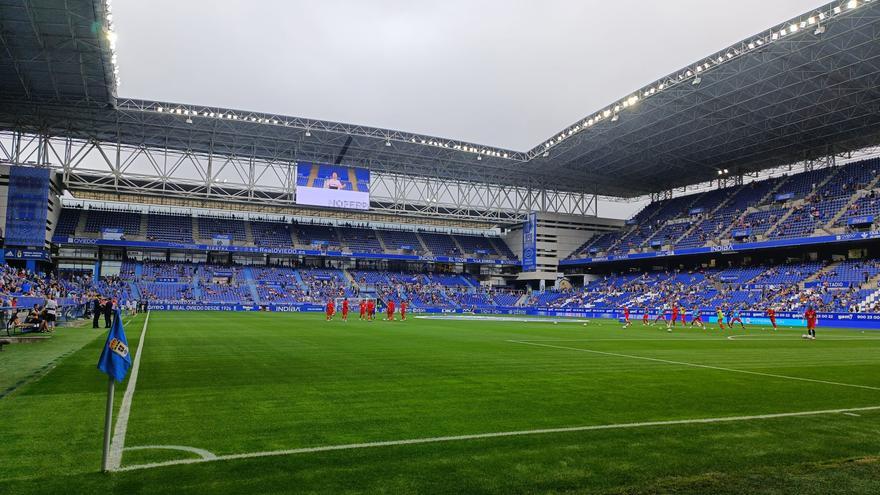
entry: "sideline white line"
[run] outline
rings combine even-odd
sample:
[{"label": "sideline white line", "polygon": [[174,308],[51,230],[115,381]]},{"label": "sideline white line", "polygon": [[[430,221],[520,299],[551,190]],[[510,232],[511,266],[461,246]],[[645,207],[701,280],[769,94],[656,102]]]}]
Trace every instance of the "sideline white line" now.
[{"label": "sideline white line", "polygon": [[676,365],[730,372],[785,379],[840,386],[880,391],[880,387],[829,381],[783,375],[707,365],[686,362],[661,359],[642,356],[600,351],[575,347],[561,346],[532,342],[527,341],[507,340],[507,342],[528,345],[576,351],[618,357],[649,361]]},{"label": "sideline white line", "polygon": [[[774,337],[755,335],[708,336],[701,338],[688,337],[678,338],[674,336],[666,338],[647,337],[645,338],[599,338],[567,339],[539,339],[519,340],[516,342],[543,343],[588,342],[643,342],[660,341],[672,343],[686,341],[713,342],[718,343],[726,340],[771,341],[803,341],[802,337],[793,335],[780,335]],[[880,337],[822,337],[820,341],[879,341]]]},{"label": "sideline white line", "polygon": [[108,469],[111,471],[118,469],[121,463],[132,399],[136,386],[146,330],[150,314],[150,310],[148,309],[140,336],[127,387],[123,397],[117,418],[111,443],[108,464]]},{"label": "sideline white line", "polygon": [[278,456],[346,450],[459,441],[521,436],[604,430],[665,426],[720,423],[795,417],[839,414],[860,411],[880,411],[880,406],[768,414],[758,415],[657,421],[554,428],[499,432],[452,436],[435,437],[324,446],[226,455],[220,455],[210,459],[186,459],[118,467],[115,471],[131,471],[187,464]]}]

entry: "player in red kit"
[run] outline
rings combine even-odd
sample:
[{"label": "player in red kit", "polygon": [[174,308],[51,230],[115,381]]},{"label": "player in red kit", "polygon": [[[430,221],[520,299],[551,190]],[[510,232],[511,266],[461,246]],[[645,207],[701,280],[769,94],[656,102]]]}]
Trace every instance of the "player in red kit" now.
[{"label": "player in red kit", "polygon": [[370,322],[374,319],[375,313],[375,303],[372,299],[367,302],[367,318]]},{"label": "player in red kit", "polygon": [[815,340],[816,338],[815,329],[817,321],[817,315],[815,310],[810,305],[806,310],[804,315],[807,321],[807,327],[808,333],[803,337],[811,340]]},{"label": "player in red kit", "polygon": [[343,301],[342,306],[342,321],[347,322],[348,315],[349,311],[349,302],[347,298],[346,297]]},{"label": "player in red kit", "polygon": [[359,319],[364,320],[366,316],[366,313],[367,305],[366,301],[362,299],[359,304],[359,315],[360,313]]},{"label": "player in red kit", "polygon": [[678,303],[674,303],[673,302],[672,307],[671,325],[675,327],[679,314],[679,308],[677,304]]},{"label": "player in red kit", "polygon": [[624,328],[628,328],[631,324],[629,307],[625,306],[623,307],[624,317],[624,321],[625,323]]},{"label": "player in red kit", "polygon": [[333,300],[331,299],[332,300],[328,300],[328,302],[326,306],[326,321],[331,321],[333,317],[335,310],[335,306]]},{"label": "player in red kit", "polygon": [[681,305],[680,310],[680,317],[682,325],[682,327],[686,326],[686,314],[687,312],[685,307]]},{"label": "player in red kit", "polygon": [[401,321],[405,321],[406,319],[406,313],[407,307],[408,305],[406,301],[401,301],[400,308]]},{"label": "player in red kit", "polygon": [[395,304],[393,300],[389,300],[386,307],[387,311],[387,315],[386,320],[389,321],[394,321]]},{"label": "player in red kit", "polygon": [[766,314],[768,317],[771,323],[774,330],[778,330],[777,324],[776,321],[776,315],[775,311],[776,310],[771,307],[766,310]]},{"label": "player in red kit", "polygon": [[643,315],[642,319],[643,323],[643,327],[649,325],[649,311],[647,305],[643,310]]}]

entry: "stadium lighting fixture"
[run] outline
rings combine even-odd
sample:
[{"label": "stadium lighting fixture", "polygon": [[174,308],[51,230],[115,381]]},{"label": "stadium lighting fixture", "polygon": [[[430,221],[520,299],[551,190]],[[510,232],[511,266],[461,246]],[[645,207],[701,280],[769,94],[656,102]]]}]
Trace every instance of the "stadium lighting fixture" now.
[{"label": "stadium lighting fixture", "polygon": [[722,170],[717,170],[717,173],[719,176],[723,174]]},{"label": "stadium lighting fixture", "polygon": [[549,157],[550,154],[549,151],[544,151],[542,155],[545,158]]},{"label": "stadium lighting fixture", "polygon": [[797,24],[791,24],[789,27],[789,31],[792,33],[794,33],[798,31],[799,27]]},{"label": "stadium lighting fixture", "polygon": [[847,8],[850,9],[854,9],[858,7],[859,5],[858,1],[856,0],[850,0],[847,4]]},{"label": "stadium lighting fixture", "polygon": [[161,113],[162,111],[163,113],[163,107],[159,106],[157,109],[157,111]]},{"label": "stadium lighting fixture", "polygon": [[814,31],[814,35],[818,36],[819,35],[824,34],[826,30],[826,28],[824,25],[820,24],[821,25],[818,25]]},{"label": "stadium lighting fixture", "polygon": [[307,129],[305,132],[304,136],[307,137],[311,137],[311,134],[309,130]]},{"label": "stadium lighting fixture", "polygon": [[724,174],[728,174],[729,172],[729,170],[727,169],[725,169],[723,170]]},{"label": "stadium lighting fixture", "polygon": [[481,161],[482,160],[482,156],[480,155],[478,155],[477,158],[478,161]]},{"label": "stadium lighting fixture", "polygon": [[192,117],[186,117],[188,118],[184,121],[188,124],[192,124],[193,122],[191,118]]},{"label": "stadium lighting fixture", "polygon": [[613,122],[617,122],[619,119],[619,114],[615,113],[611,120]]},{"label": "stadium lighting fixture", "polygon": [[836,14],[840,14],[842,10],[840,6],[836,6],[835,8],[834,6],[833,13]]},{"label": "stadium lighting fixture", "polygon": [[701,83],[702,79],[698,76],[693,79],[692,84],[693,85],[695,86]]},{"label": "stadium lighting fixture", "polygon": [[391,140],[387,140],[386,139],[385,144],[386,147],[390,147],[392,145],[390,141]]}]

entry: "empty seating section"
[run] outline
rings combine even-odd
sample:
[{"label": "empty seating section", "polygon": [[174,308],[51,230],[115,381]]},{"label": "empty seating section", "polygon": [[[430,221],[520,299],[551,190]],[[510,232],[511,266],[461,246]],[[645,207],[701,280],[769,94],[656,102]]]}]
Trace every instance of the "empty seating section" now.
[{"label": "empty seating section", "polygon": [[381,230],[377,233],[381,236],[387,250],[394,252],[403,249],[408,249],[417,254],[422,253],[424,250],[420,241],[415,232],[409,231],[387,230]]},{"label": "empty seating section", "polygon": [[[747,184],[654,202],[637,213],[620,231],[595,237],[582,245],[569,256],[575,258],[607,253],[616,255],[647,250],[660,244],[680,248],[694,247],[733,241],[746,242],[770,239],[803,237],[840,232],[822,231],[848,227],[850,218],[866,215],[880,215],[880,200],[876,191],[869,191],[877,184],[880,159],[874,158],[836,167],[825,168],[752,182]],[[858,225],[871,226],[872,218]]]},{"label": "empty seating section", "polygon": [[140,290],[141,296],[155,303],[168,303],[185,302],[194,301],[192,285],[187,283],[169,283],[147,282],[140,282],[138,286]]},{"label": "empty seating section", "polygon": [[[801,173],[789,176],[787,180],[781,184],[779,188],[776,192],[776,195],[792,194],[794,199],[803,198],[819,188],[820,184],[832,173],[837,170],[833,168],[825,168]],[[771,201],[776,199],[774,195]]]},{"label": "empty seating section", "polygon": [[753,279],[751,280],[751,284],[772,285],[792,285],[802,282],[819,271],[822,267],[822,263],[818,262],[805,262],[807,263],[788,264],[770,267]]},{"label": "empty seating section", "polygon": [[179,263],[149,262],[144,262],[142,270],[142,279],[151,281],[155,281],[161,279],[167,280],[176,279],[179,281],[191,281],[195,273],[196,265],[191,264]]},{"label": "empty seating section", "polygon": [[291,247],[292,243],[292,239],[289,224],[274,222],[252,221],[251,226],[255,246],[268,247]]},{"label": "empty seating section", "polygon": [[97,210],[88,210],[85,231],[91,233],[101,233],[103,229],[122,229],[125,235],[131,236],[139,234],[141,222],[141,214],[132,212]]},{"label": "empty seating section", "polygon": [[484,237],[457,235],[455,237],[466,255],[487,256],[494,256],[498,254],[491,242],[488,238]]},{"label": "empty seating section", "polygon": [[459,256],[462,254],[451,236],[447,234],[429,233],[421,233],[420,235],[428,249],[429,249],[434,256]]},{"label": "empty seating section", "polygon": [[382,247],[376,235],[376,231],[371,229],[348,227],[337,227],[337,231],[342,242],[343,247],[353,252],[382,253]]},{"label": "empty seating section", "polygon": [[877,217],[880,213],[880,195],[870,194],[871,195],[861,197],[848,207],[844,214],[837,220],[836,225],[840,226],[847,225],[851,218],[865,216],[872,216]]},{"label": "empty seating section", "polygon": [[504,240],[500,238],[489,238],[490,241],[496,249],[496,251],[502,258],[511,259],[516,259],[519,257],[513,253],[513,252]]},{"label": "empty seating section", "polygon": [[340,244],[336,229],[335,227],[323,225],[305,224],[294,224],[293,228],[299,245],[303,247],[309,248],[313,246],[324,246],[338,249]]},{"label": "empty seating section", "polygon": [[803,237],[812,233],[818,227],[829,221],[833,215],[837,212],[845,205],[848,200],[846,197],[838,197],[838,198],[826,200],[816,200],[794,208],[790,216],[780,223],[775,230],[771,233],[771,237],[777,238],[796,237]]},{"label": "empty seating section", "polygon": [[147,239],[159,241],[193,243],[192,226],[192,217],[180,215],[165,215],[149,214],[147,217]]},{"label": "empty seating section", "polygon": [[53,235],[64,237],[73,236],[79,221],[81,210],[77,209],[72,209],[64,208],[61,212]]},{"label": "empty seating section", "polygon": [[733,225],[733,230],[746,230],[750,232],[750,235],[754,236],[763,234],[779,221],[780,218],[785,214],[787,209],[784,207],[770,207],[770,208],[749,213],[743,218]]},{"label": "empty seating section", "polygon": [[657,242],[661,243],[662,245],[673,244],[688,230],[689,230],[692,224],[689,222],[679,222],[681,223],[667,224],[654,234],[651,238],[646,241],[648,244],[653,245]]},{"label": "empty seating section", "polygon": [[245,221],[236,219],[207,217],[198,217],[199,237],[204,240],[211,240],[218,235],[227,235],[232,236],[232,240],[236,242],[243,242],[247,240]]},{"label": "empty seating section", "polygon": [[872,278],[880,274],[880,263],[874,260],[863,261],[861,260],[847,260],[828,267],[822,272],[818,276],[816,280],[821,283],[834,284],[843,284],[847,286],[857,285],[868,282]]}]

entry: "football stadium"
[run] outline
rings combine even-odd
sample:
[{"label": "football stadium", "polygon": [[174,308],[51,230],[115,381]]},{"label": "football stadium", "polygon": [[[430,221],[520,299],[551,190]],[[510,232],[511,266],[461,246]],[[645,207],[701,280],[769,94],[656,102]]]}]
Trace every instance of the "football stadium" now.
[{"label": "football stadium", "polygon": [[[784,19],[753,12],[763,30],[653,75],[650,84],[623,88],[597,108],[576,108],[579,118],[521,149],[377,126],[230,108],[222,101],[194,103],[126,97],[110,0],[0,0],[0,316],[0,493],[303,493],[880,494],[880,0],[835,0]],[[198,70],[169,70],[160,75],[170,86],[187,86]],[[158,22],[154,40],[142,39],[161,58],[163,38],[183,35]],[[248,78],[240,89],[232,97],[260,93],[260,78]],[[260,34],[245,17],[235,30]],[[314,103],[300,95],[292,107]],[[158,12],[171,23],[178,12]]]}]

